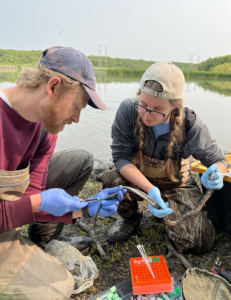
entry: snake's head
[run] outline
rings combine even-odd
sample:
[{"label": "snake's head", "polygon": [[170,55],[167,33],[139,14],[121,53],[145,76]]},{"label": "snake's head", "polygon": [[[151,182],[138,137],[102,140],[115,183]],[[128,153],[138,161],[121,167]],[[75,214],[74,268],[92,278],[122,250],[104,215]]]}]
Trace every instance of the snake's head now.
[{"label": "snake's head", "polygon": [[214,172],[212,172],[211,174],[210,172],[209,179],[210,180],[212,180],[214,175]]}]

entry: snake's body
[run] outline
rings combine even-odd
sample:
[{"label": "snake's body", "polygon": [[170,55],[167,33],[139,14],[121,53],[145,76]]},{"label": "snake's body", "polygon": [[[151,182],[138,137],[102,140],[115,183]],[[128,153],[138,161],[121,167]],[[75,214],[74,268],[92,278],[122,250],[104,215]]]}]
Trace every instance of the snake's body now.
[{"label": "snake's body", "polygon": [[[184,214],[177,219],[173,221],[166,217],[163,218],[164,222],[167,226],[173,227],[178,225],[184,221],[185,220],[193,216],[199,212],[210,197],[212,194],[214,190],[212,189],[208,189],[204,195],[202,197],[197,207],[190,211]],[[145,193],[137,189],[125,186],[122,187],[125,189],[127,189],[128,192],[132,194],[135,194],[147,201],[149,204],[158,209],[161,209],[161,207],[152,199]]]},{"label": "snake's body", "polygon": [[[204,195],[202,197],[197,207],[184,214],[174,221],[169,219],[168,216],[167,216],[163,218],[165,225],[172,227],[176,226],[180,224],[185,220],[193,216],[199,212],[211,196],[214,191],[213,189],[208,189]],[[134,194],[137,195],[145,200],[156,209],[161,209],[161,207],[151,198],[145,193],[135,188],[133,188],[126,186],[122,186],[121,190],[126,189],[130,194]],[[117,196],[117,193],[111,195],[104,199],[104,200],[108,200]],[[95,219],[94,228],[96,223],[96,222],[99,211],[101,207],[101,205],[100,205],[97,213]],[[212,172],[209,176],[209,180],[213,179],[214,172]]]}]

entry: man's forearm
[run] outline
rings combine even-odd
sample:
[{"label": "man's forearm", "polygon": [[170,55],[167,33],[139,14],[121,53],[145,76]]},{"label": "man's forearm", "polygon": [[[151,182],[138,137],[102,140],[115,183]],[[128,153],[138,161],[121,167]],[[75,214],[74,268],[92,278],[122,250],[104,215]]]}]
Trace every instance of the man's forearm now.
[{"label": "man's forearm", "polygon": [[40,208],[41,204],[41,198],[42,198],[41,194],[38,194],[30,196],[32,208],[33,213],[38,212]]},{"label": "man's forearm", "polygon": [[0,205],[0,234],[4,233],[13,229],[17,227],[20,227],[27,224],[35,222],[34,214],[32,212],[31,206],[31,202],[29,197],[25,198],[14,201],[3,201]]}]

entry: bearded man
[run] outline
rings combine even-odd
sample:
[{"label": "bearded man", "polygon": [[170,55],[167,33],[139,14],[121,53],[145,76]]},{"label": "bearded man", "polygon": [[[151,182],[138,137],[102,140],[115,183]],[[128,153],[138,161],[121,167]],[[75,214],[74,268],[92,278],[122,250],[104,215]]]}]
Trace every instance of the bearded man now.
[{"label": "bearded man", "polygon": [[[13,295],[14,299],[69,299],[74,287],[74,281],[68,270],[56,259],[45,253],[42,249],[51,239],[58,239],[69,243],[80,250],[86,249],[92,241],[89,237],[78,237],[68,238],[60,234],[65,224],[75,224],[77,218],[96,216],[101,202],[100,216],[107,217],[116,213],[119,202],[123,197],[124,190],[120,192],[120,187],[105,190],[94,196],[102,199],[113,193],[118,192],[117,197],[108,201],[82,202],[76,196],[87,180],[92,170],[93,164],[93,157],[88,151],[77,149],[70,149],[54,152],[57,138],[57,133],[63,130],[64,126],[69,125],[73,122],[78,123],[82,109],[89,105],[96,109],[107,110],[106,106],[97,94],[93,67],[86,56],[73,48],[65,47],[52,47],[43,52],[37,68],[33,69],[25,68],[19,76],[16,87],[0,88],[0,266],[0,299],[7,299]],[[18,227],[29,223],[29,240],[21,236]]]}]

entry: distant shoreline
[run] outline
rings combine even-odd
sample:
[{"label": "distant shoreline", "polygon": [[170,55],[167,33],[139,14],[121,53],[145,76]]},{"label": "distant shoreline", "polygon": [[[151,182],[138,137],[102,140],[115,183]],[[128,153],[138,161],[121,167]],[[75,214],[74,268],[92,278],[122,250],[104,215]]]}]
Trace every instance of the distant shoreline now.
[{"label": "distant shoreline", "polygon": [[[206,71],[186,71],[182,70],[182,73],[183,71],[185,77],[189,78],[212,78],[216,79],[223,78],[230,78],[231,80],[231,73],[214,72]],[[118,68],[100,68],[94,67],[95,71],[100,71],[104,72],[109,75],[122,75],[141,76],[147,70],[145,69],[138,69]],[[21,71],[22,66],[4,65],[0,65],[0,72],[8,73],[19,72]]]},{"label": "distant shoreline", "polygon": [[[230,78],[231,80],[231,73],[221,73],[215,72],[197,71],[183,71],[185,77],[204,78]],[[129,69],[113,68],[115,69],[110,68],[106,70],[107,74],[116,75],[142,75],[145,71],[145,69]]]}]

